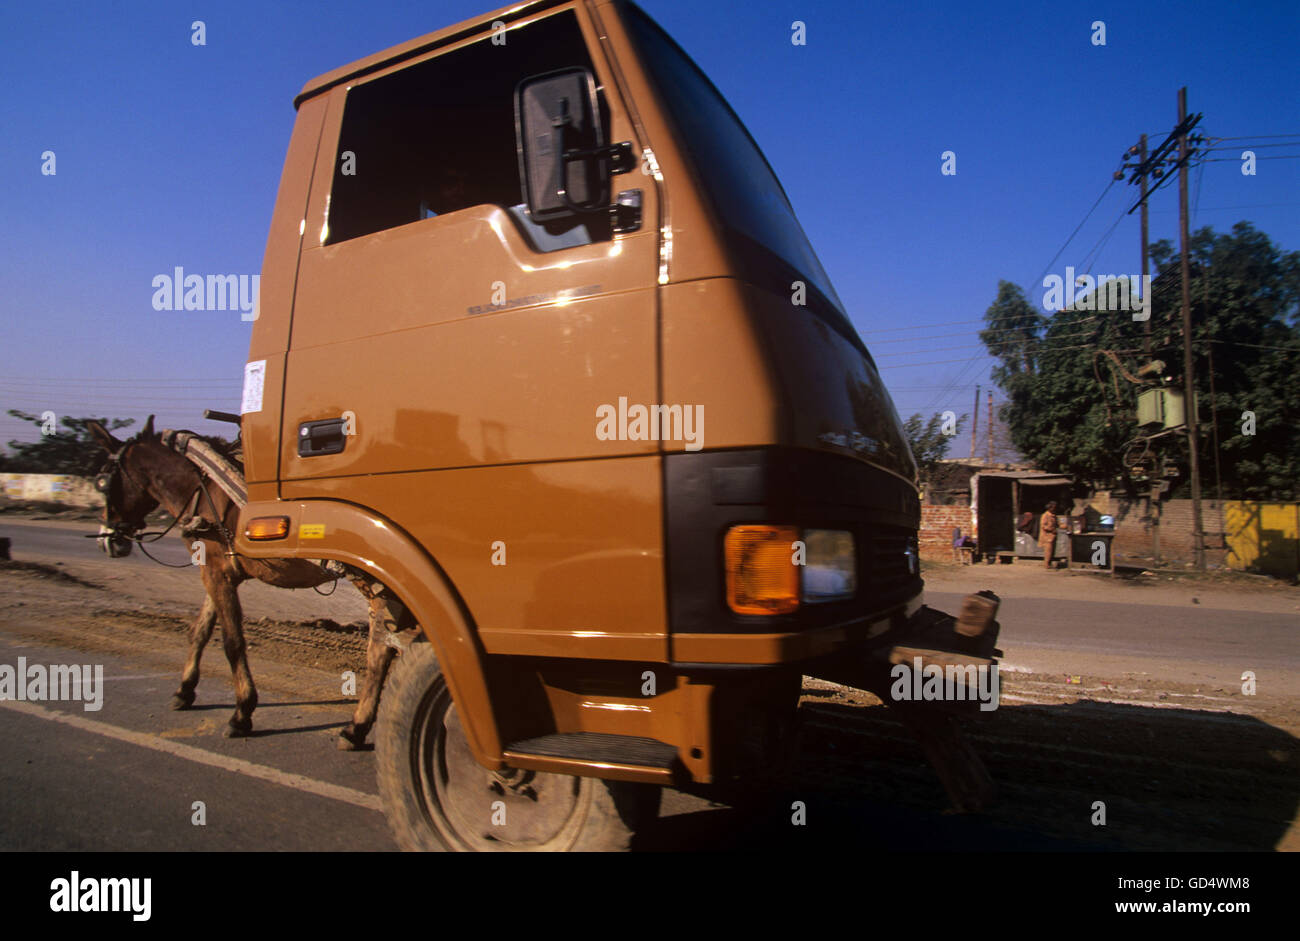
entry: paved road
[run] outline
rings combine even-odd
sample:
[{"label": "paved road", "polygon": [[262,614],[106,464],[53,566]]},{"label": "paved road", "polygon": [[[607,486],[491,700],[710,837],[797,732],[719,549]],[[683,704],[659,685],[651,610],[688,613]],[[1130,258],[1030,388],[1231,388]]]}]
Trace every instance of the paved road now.
[{"label": "paved road", "polygon": [[[160,638],[157,650],[89,654],[43,641],[0,622],[0,662],[103,663],[106,677],[104,709],[88,713],[77,703],[0,703],[0,733],[6,744],[0,767],[0,850],[214,849],[377,850],[395,847],[378,807],[372,752],[340,753],[332,739],[351,711],[332,673],[259,661],[257,673],[262,700],[254,738],[230,741],[220,735],[232,704],[228,678],[211,661],[194,710],[177,714],[165,709],[183,649],[179,637]],[[938,849],[1072,849],[1091,845],[1070,837],[1052,836],[1010,814],[988,819],[944,816],[936,785],[911,745],[880,763],[858,763],[850,774],[878,773],[874,793],[861,799],[843,784],[805,786],[741,811],[678,792],[667,792],[663,818],[637,844],[644,849],[801,849],[897,851],[922,846]],[[1004,598],[1002,644],[1008,660],[1044,672],[1130,672],[1215,683],[1253,665],[1271,680],[1293,685],[1300,665],[1292,615],[1281,609],[1251,612],[1239,608],[1015,596],[1010,586],[997,586]],[[81,533],[88,527],[4,521],[0,533],[14,540],[14,558],[62,559],[68,572],[90,571],[96,580],[118,579],[134,605],[143,584],[159,609],[197,604],[201,591],[191,570],[163,570],[144,559],[106,560]],[[355,597],[326,599],[251,585],[243,592],[249,616],[314,617],[327,607],[364,613]],[[902,805],[880,789],[886,786],[933,792],[926,809]],[[938,607],[954,610],[961,593],[930,591],[927,598]],[[791,798],[807,804],[808,826],[791,826]],[[194,801],[203,801],[206,825],[194,825]],[[182,545],[163,550],[183,560]],[[895,734],[884,728],[877,746]],[[1045,797],[1050,816],[1056,796]],[[1102,775],[1108,763],[1087,770]],[[1271,829],[1260,848],[1276,838]]]},{"label": "paved road", "polygon": [[[163,707],[176,680],[167,658],[145,661],[95,653],[91,659],[104,665],[106,693],[101,711],[87,712],[82,703],[0,703],[0,733],[6,744],[0,775],[0,851],[224,850],[368,851],[396,849],[379,806],[371,752],[337,753],[332,739],[351,706],[338,699],[331,675],[300,690],[282,688],[262,673],[257,733],[249,739],[227,740],[219,735],[230,708],[228,685],[205,680],[196,710],[174,714]],[[638,850],[841,849],[851,839],[857,850],[894,851],[915,847],[919,834],[931,848],[1068,849],[1087,847],[1074,841],[1038,835],[1021,828],[905,808],[878,801],[851,801],[812,787],[741,810],[667,790],[661,819],[637,841]],[[0,663],[76,663],[77,653],[59,647],[16,641],[0,632]],[[804,801],[807,824],[797,829],[789,822],[792,797]],[[204,825],[195,824],[195,801],[203,803]]]},{"label": "paved road", "polygon": [[[1001,635],[1008,660],[1035,659],[1035,655],[1052,652],[1104,657],[1157,658],[1169,662],[1221,663],[1228,671],[1265,668],[1283,674],[1300,674],[1300,620],[1284,614],[1200,607],[1178,608],[1162,605],[1137,605],[1127,602],[1096,601],[1063,603],[1057,599],[1015,598],[1005,600]],[[927,591],[927,601],[942,610],[958,611],[962,594]]]}]

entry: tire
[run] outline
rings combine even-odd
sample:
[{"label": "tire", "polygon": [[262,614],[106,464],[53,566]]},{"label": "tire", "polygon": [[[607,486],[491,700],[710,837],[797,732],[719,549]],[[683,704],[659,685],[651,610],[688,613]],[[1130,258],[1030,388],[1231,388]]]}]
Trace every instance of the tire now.
[{"label": "tire", "polygon": [[380,706],[375,736],[378,785],[386,815],[400,848],[413,851],[619,851],[628,849],[637,829],[657,816],[663,789],[657,786],[511,769],[498,773],[485,769],[472,758],[444,677],[430,644],[412,643],[392,666]]}]

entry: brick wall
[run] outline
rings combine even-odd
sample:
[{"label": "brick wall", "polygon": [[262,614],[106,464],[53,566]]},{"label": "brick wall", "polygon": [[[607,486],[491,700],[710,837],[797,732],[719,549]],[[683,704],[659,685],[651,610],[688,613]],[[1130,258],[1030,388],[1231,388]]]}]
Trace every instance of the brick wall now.
[{"label": "brick wall", "polygon": [[[1076,501],[1074,512],[1079,513],[1087,506],[1099,514],[1114,515],[1116,527],[1113,550],[1118,560],[1132,559],[1142,561],[1154,558],[1151,523],[1147,498],[1132,500],[1102,490],[1089,499]],[[950,506],[923,504],[920,545],[924,554],[950,553],[953,527],[960,527],[964,535],[978,536],[969,506]],[[1160,560],[1190,562],[1194,559],[1192,501],[1179,499],[1163,501],[1160,508]],[[1222,505],[1203,499],[1202,506],[1207,563],[1225,565],[1227,555],[1220,533],[1225,531]]]},{"label": "brick wall", "polygon": [[970,507],[923,504],[920,537],[920,545],[922,549],[945,550],[951,553],[952,533],[953,527],[959,527],[964,535],[975,535]]},{"label": "brick wall", "polygon": [[[1130,499],[1102,491],[1086,502],[1100,513],[1114,515],[1116,530],[1113,550],[1117,559],[1131,558],[1143,560],[1154,558],[1153,531],[1148,498]],[[1193,562],[1194,552],[1192,500],[1184,499],[1161,501],[1159,523],[1160,560]],[[1202,500],[1202,511],[1207,563],[1224,564],[1226,554],[1221,534],[1225,531],[1222,505],[1211,500]]]}]

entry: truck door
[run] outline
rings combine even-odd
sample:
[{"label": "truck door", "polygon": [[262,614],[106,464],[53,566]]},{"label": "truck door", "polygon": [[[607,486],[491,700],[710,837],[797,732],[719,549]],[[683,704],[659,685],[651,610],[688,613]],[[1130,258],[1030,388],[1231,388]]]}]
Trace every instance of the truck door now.
[{"label": "truck door", "polygon": [[[617,219],[604,210],[538,223],[524,207],[516,139],[516,92],[522,81],[563,70],[587,69],[598,89],[599,117],[609,139],[641,153],[595,33],[581,9],[561,9],[461,38],[401,61],[367,69],[325,91],[329,103],[311,187],[286,366],[280,456],[281,497],[345,499],[374,509],[413,533],[448,571],[480,622],[487,649],[518,653],[547,649],[549,631],[609,637],[608,657],[664,655],[658,443],[630,440],[613,449],[596,435],[597,408],[606,403],[656,401],[656,193],[635,159],[630,171],[612,176],[610,198],[642,207]],[[613,583],[643,585],[646,599],[604,600],[591,590],[605,566]],[[497,541],[505,548],[506,569],[489,565]]]}]

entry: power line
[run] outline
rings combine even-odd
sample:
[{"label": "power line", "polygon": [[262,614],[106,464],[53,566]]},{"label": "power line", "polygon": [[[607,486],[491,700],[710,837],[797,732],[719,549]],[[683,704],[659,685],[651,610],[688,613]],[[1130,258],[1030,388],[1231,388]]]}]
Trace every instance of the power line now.
[{"label": "power line", "polygon": [[1126,217],[1126,213],[1121,212],[1116,219],[1094,246],[1091,252],[1085,257],[1084,262],[1078,269],[1086,271],[1100,257],[1100,252],[1109,241],[1121,221]]},{"label": "power line", "polygon": [[1236,137],[1220,137],[1208,138],[1215,141],[1238,140],[1275,139],[1286,137],[1295,137],[1300,138],[1300,134],[1289,134],[1257,135],[1251,135]]},{"label": "power line", "polygon": [[169,379],[147,378],[108,378],[100,379],[82,376],[72,377],[30,377],[8,376],[4,382],[39,383],[66,383],[74,381],[80,383],[127,383],[139,385],[156,384],[190,385],[203,384],[241,384],[241,377],[227,377],[219,379],[193,379],[183,378]]},{"label": "power line", "polygon": [[[1300,202],[1283,202],[1279,203],[1253,204],[1241,204],[1233,206],[1207,207],[1201,211],[1205,212],[1220,211],[1233,211],[1243,209],[1287,207],[1294,206],[1300,206]],[[1166,213],[1177,212],[1177,209],[1163,210],[1152,209],[1151,212]],[[1213,161],[1201,161],[1204,162],[1215,162]]]},{"label": "power line", "polygon": [[[1003,354],[990,351],[983,343],[942,347],[938,347],[926,350],[904,351],[893,353],[880,354],[877,359],[923,355],[935,352],[944,352],[962,350],[979,350],[996,359]],[[1079,339],[1091,335],[1091,331],[1079,331],[1056,336],[1046,335],[1042,337],[1035,338],[1039,349],[1048,349],[1077,348],[1075,347],[1062,347],[1055,345],[1063,340]],[[971,356],[981,355],[977,353]]]},{"label": "power line", "polygon": [[[873,348],[887,344],[918,342],[933,340],[953,339],[953,334],[939,334],[923,337],[912,337],[896,339],[872,341],[871,345]],[[982,334],[989,334],[995,337],[1006,334],[1022,334],[1024,329],[1019,327],[1011,328],[989,328],[978,332]],[[1076,321],[1072,321],[1067,325],[1072,326],[1080,325],[1100,318],[1096,316],[1081,318]],[[1043,318],[1047,320],[1049,327],[1052,322],[1052,318]],[[995,339],[994,342],[1001,342]]]},{"label": "power line", "polygon": [[961,350],[974,350],[983,349],[983,344],[965,344],[956,346],[938,347],[926,350],[904,351],[893,353],[885,353],[875,358],[880,359],[903,356],[907,356],[928,355],[935,352],[947,352]]},{"label": "power line", "polygon": [[1231,150],[1235,151],[1245,149],[1258,149],[1295,146],[1300,143],[1300,139],[1283,143],[1263,144],[1250,143],[1227,146],[1213,146],[1199,148],[1203,151],[1214,151]]},{"label": "power line", "polygon": [[[883,368],[893,369],[912,368],[959,362],[964,363],[969,363],[976,357],[965,357],[948,360],[928,361],[920,361],[912,363],[886,364]],[[1096,349],[1097,343],[1084,344],[1060,347],[1052,347],[1041,352],[1054,353],[1078,349]],[[1140,348],[1120,349],[1114,351],[1121,353],[1132,353],[1141,352]]]},{"label": "power line", "polygon": [[1050,270],[1070,243],[1100,204],[1116,181],[1112,178],[1094,203],[1074,230],[1044,269],[1034,283],[1039,284]]},{"label": "power line", "polygon": [[979,357],[975,356],[968,359],[964,367],[956,372],[947,385],[937,394],[932,396],[924,411],[931,411],[935,406],[948,397],[956,393],[957,389],[964,386],[971,369],[981,361]]},{"label": "power line", "polygon": [[[1241,163],[1241,159],[1237,157],[1226,157],[1224,158],[1203,158],[1195,163],[1200,164],[1214,162],[1228,162]],[[1300,154],[1289,154],[1287,155],[1260,156],[1255,158],[1257,161],[1264,160],[1291,159],[1295,159],[1300,158]]]},{"label": "power line", "polygon": [[1295,353],[1300,353],[1300,347],[1287,347],[1253,344],[1235,341],[1231,341],[1209,338],[1204,338],[1195,342],[1206,342],[1221,345],[1234,346],[1277,351]]},{"label": "power line", "polygon": [[887,364],[885,368],[894,369],[914,368],[948,364],[951,363],[963,363],[972,364],[973,357],[967,357],[954,359],[909,363],[891,364]]},{"label": "power line", "polygon": [[895,332],[907,330],[915,330],[939,328],[947,326],[986,322],[984,318],[978,318],[970,320],[961,320],[946,322],[890,328],[883,328],[875,330],[860,331],[861,334],[869,334]]},{"label": "power line", "polygon": [[1202,161],[1198,166],[1197,179],[1192,203],[1191,214],[1193,220],[1196,219],[1204,174],[1204,165]]},{"label": "power line", "polygon": [[[988,324],[985,317],[976,318],[889,328],[882,328],[858,331],[861,336],[865,336],[883,333],[890,333],[913,330],[938,329],[950,326],[957,326],[973,324]],[[1014,332],[1024,330],[1024,326],[1019,327],[989,328],[999,332]],[[1028,316],[1044,316],[1043,312],[1032,310]],[[904,342],[908,339],[922,339],[920,338],[906,338],[900,341],[876,341],[877,343],[888,342]]]}]

